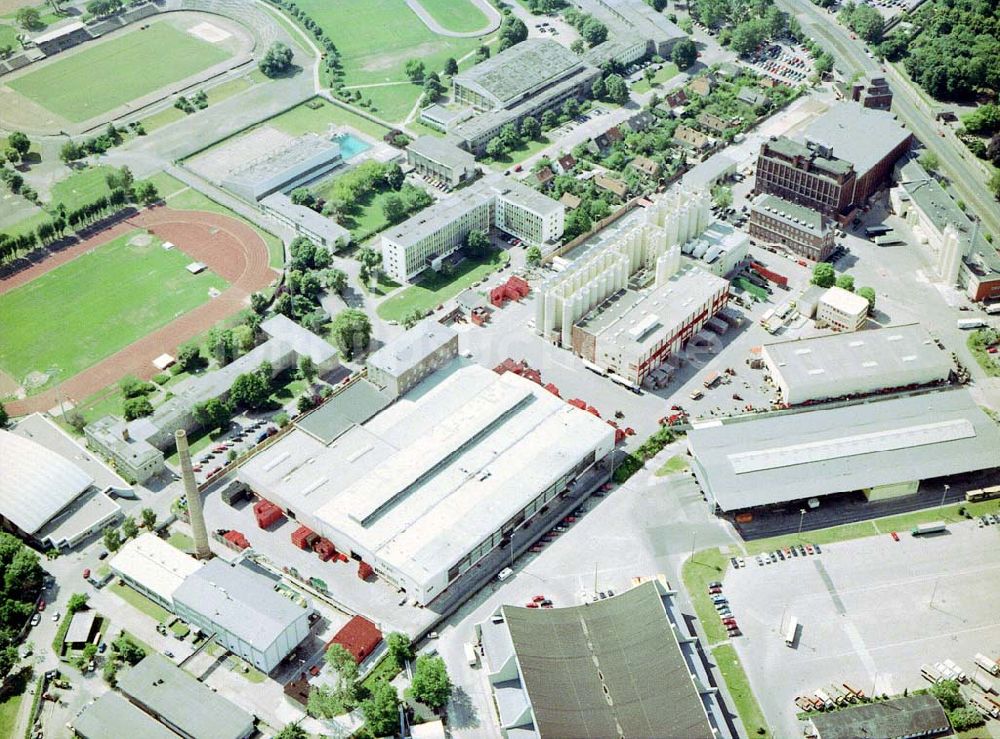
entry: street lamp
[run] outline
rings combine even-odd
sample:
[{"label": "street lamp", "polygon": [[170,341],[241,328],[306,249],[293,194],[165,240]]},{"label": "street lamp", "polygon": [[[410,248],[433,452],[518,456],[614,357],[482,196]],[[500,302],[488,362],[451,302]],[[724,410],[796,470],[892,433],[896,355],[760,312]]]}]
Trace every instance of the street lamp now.
[{"label": "street lamp", "polygon": [[944,484],[943,488],[943,492],[941,501],[940,506],[944,505],[947,494],[950,488],[950,484]]},{"label": "street lamp", "polygon": [[798,538],[802,539],[801,538],[801,534],[804,518],[806,512],[806,508],[800,508],[800,521],[798,529]]}]

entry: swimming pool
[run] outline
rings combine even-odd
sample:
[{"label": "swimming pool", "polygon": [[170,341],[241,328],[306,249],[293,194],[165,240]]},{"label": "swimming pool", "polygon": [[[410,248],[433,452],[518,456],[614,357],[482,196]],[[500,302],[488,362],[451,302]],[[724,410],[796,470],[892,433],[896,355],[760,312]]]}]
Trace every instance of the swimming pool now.
[{"label": "swimming pool", "polygon": [[342,158],[346,161],[363,152],[371,148],[368,143],[350,133],[343,133],[332,139],[340,146]]}]

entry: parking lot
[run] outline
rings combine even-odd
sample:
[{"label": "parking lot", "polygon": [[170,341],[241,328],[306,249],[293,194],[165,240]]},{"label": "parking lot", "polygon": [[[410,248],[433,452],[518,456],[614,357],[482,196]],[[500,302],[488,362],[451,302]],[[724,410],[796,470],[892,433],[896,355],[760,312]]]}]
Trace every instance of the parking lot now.
[{"label": "parking lot", "polygon": [[785,44],[773,44],[747,58],[741,58],[739,62],[760,74],[770,77],[776,81],[792,87],[804,84],[813,72],[812,60],[804,47]]},{"label": "parking lot", "polygon": [[[918,538],[901,531],[897,542],[889,534],[823,546],[820,555],[794,557],[761,567],[750,557],[745,568],[728,571],[723,588],[744,635],[733,641],[770,725],[777,736],[801,735],[794,697],[848,681],[870,694],[893,694],[928,686],[920,675],[921,664],[952,659],[969,674],[974,673],[973,654],[1000,655],[1000,633],[997,629],[997,615],[1000,611],[1000,590],[994,586],[1000,576],[1000,528],[971,522],[950,525],[947,533]],[[801,624],[793,647],[786,647],[784,633],[792,616]]]}]

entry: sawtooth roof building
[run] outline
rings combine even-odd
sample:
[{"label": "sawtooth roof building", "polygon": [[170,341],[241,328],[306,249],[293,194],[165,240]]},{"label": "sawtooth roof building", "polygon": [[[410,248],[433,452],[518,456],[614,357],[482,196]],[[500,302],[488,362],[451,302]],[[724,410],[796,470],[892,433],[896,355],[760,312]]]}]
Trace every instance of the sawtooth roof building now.
[{"label": "sawtooth roof building", "polygon": [[537,384],[512,373],[501,375],[457,358],[380,412],[326,442],[298,428],[241,466],[239,477],[258,495],[278,505],[290,516],[332,542],[341,551],[372,566],[376,573],[421,603],[428,604],[490,552],[504,544],[554,498],[614,448],[614,430],[603,421],[560,400]]},{"label": "sawtooth roof building", "polygon": [[541,610],[502,605],[494,617],[477,626],[484,652],[484,662],[500,718],[501,732],[507,739],[603,737],[677,737],[705,739],[730,735],[722,722],[716,689],[712,688],[693,638],[673,603],[673,592],[653,579],[619,595],[585,605]]},{"label": "sawtooth roof building", "polygon": [[879,391],[927,385],[947,381],[955,366],[949,355],[935,339],[919,324],[908,324],[852,333],[837,333],[825,336],[764,344],[761,355],[774,383],[781,391],[781,402],[793,405],[851,396],[866,395]]},{"label": "sawtooth roof building", "polygon": [[917,491],[919,481],[1000,467],[1000,427],[977,405],[967,390],[955,389],[819,409],[750,416],[699,423],[687,434],[693,472],[710,503],[725,512],[817,498],[830,494],[863,491],[870,500]]}]

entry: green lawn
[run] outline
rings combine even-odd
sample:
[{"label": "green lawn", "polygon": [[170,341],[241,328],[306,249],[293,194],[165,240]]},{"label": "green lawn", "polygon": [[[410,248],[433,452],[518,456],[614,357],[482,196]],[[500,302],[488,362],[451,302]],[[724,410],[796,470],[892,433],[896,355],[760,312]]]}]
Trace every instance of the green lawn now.
[{"label": "green lawn", "polygon": [[[459,58],[479,45],[478,38],[448,38],[432,33],[408,7],[404,0],[300,0],[296,4],[318,24],[331,39],[340,52],[346,74],[345,84],[356,84],[406,80],[404,65],[410,59],[420,59],[427,69],[440,71],[448,57]],[[457,4],[452,0],[437,0],[441,7]],[[414,101],[419,94],[419,89],[415,87]]]},{"label": "green lawn", "polygon": [[130,30],[90,45],[7,83],[11,88],[56,114],[72,122],[87,120],[172,83],[190,76],[231,56],[225,50],[178,29],[168,22],[154,22],[143,30]]},{"label": "green lawn", "polygon": [[381,139],[389,129],[338,105],[317,97],[303,103],[264,122],[265,125],[271,126],[292,136],[300,136],[308,132],[321,133],[326,131],[330,124],[350,126],[377,139]]},{"label": "green lawn", "polygon": [[[399,194],[394,191],[388,190],[372,194],[363,202],[357,203],[357,211],[349,215],[344,215],[339,221],[342,226],[349,229],[351,233],[352,242],[358,243],[388,226],[388,222],[383,213],[382,205],[389,196]],[[328,191],[332,188],[332,184],[320,192],[324,199],[328,199]]]},{"label": "green lawn", "polygon": [[980,329],[971,333],[967,339],[967,346],[979,365],[986,373],[987,377],[1000,377],[1000,353],[991,354],[986,349],[995,341],[1000,341],[1000,333],[986,329]]},{"label": "green lawn", "polygon": [[171,632],[179,639],[185,639],[191,632],[190,627],[182,621],[177,620],[169,627]]},{"label": "green lawn", "polygon": [[687,471],[689,468],[689,464],[686,455],[676,455],[668,459],[665,464],[656,471],[656,476],[664,476],[670,474]]},{"label": "green lawn", "polygon": [[184,190],[189,189],[189,186],[165,172],[159,172],[146,179],[155,185],[161,198],[168,199],[172,196]]},{"label": "green lawn", "polygon": [[537,153],[552,143],[550,139],[543,134],[539,139],[523,142],[518,148],[513,150],[497,160],[484,159],[484,163],[491,164],[495,169],[503,170],[522,162],[529,157]]},{"label": "green lawn", "polygon": [[435,308],[506,264],[509,258],[507,252],[494,252],[483,261],[466,259],[457,268],[455,273],[449,276],[428,270],[421,281],[393,295],[380,304],[377,309],[378,316],[386,320],[400,320],[409,311],[414,308],[425,311]]},{"label": "green lawn", "polygon": [[652,85],[644,77],[632,85],[632,90],[637,93],[642,93],[647,92],[651,89],[657,89],[663,84],[679,74],[680,71],[676,65],[671,62],[666,62],[655,74],[652,80]]},{"label": "green lawn", "polygon": [[187,113],[175,107],[171,106],[150,115],[142,120],[143,127],[147,134],[151,133],[165,126],[187,117]]},{"label": "green lawn", "polygon": [[15,729],[17,725],[17,721],[21,703],[24,697],[24,689],[27,681],[22,681],[25,685],[22,686],[20,692],[9,696],[0,703],[0,736],[13,737],[16,735]]},{"label": "green lawn", "polygon": [[97,166],[75,171],[64,179],[52,184],[50,202],[48,207],[51,212],[61,203],[68,211],[72,211],[86,204],[93,202],[103,195],[109,194],[110,190],[105,179],[108,174],[114,172],[116,168],[109,166]]},{"label": "green lawn", "polygon": [[4,47],[9,46],[16,50],[20,49],[20,45],[17,39],[17,37],[21,31],[13,25],[0,24],[0,47]]},{"label": "green lawn", "polygon": [[0,296],[0,310],[6,329],[0,336],[0,366],[15,378],[22,379],[33,371],[59,370],[61,380],[70,377],[210,299],[209,288],[224,289],[228,283],[209,271],[192,276],[184,269],[192,260],[179,249],[163,250],[155,237],[143,247],[128,242],[143,232],[135,231],[120,237],[57,268],[18,288]]},{"label": "green lawn", "polygon": [[149,616],[159,622],[165,622],[172,618],[172,614],[160,606],[136,591],[130,587],[119,582],[116,582],[110,586],[111,591],[141,612]]},{"label": "green lawn", "polygon": [[488,19],[482,11],[469,0],[419,0],[420,5],[445,29],[455,32],[472,32],[483,28],[488,24]]},{"label": "green lawn", "polygon": [[192,538],[182,532],[172,532],[167,541],[168,543],[178,549],[184,552],[190,552],[194,551],[194,542]]},{"label": "green lawn", "polygon": [[682,579],[710,645],[723,641],[727,638],[727,633],[707,593],[709,583],[713,581],[723,581],[729,563],[728,559],[719,549],[715,548],[697,552],[685,562],[682,568]]},{"label": "green lawn", "polygon": [[376,87],[359,88],[363,97],[370,99],[373,105],[372,112],[380,118],[388,121],[402,123],[410,113],[422,92],[422,87],[407,82],[400,84],[394,84]]},{"label": "green lawn", "polygon": [[395,662],[386,654],[364,679],[361,684],[363,689],[370,692],[374,687],[378,680],[383,679],[390,682],[400,671]]},{"label": "green lawn", "polygon": [[747,736],[765,738],[772,736],[768,730],[766,720],[754,694],[733,645],[725,644],[712,649],[711,653],[725,681],[737,712],[744,726]]}]

